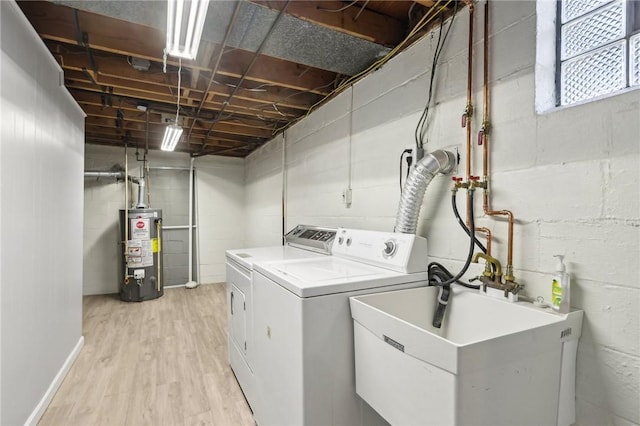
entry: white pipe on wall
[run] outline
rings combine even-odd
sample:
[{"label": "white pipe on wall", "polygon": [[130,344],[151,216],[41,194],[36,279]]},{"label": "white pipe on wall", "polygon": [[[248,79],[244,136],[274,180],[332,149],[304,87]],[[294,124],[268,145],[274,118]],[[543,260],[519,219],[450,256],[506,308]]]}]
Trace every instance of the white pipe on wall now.
[{"label": "white pipe on wall", "polygon": [[194,199],[193,194],[194,172],[194,162],[195,158],[191,157],[190,161],[189,174],[189,226],[188,249],[188,282],[185,284],[186,288],[194,288],[198,286],[197,282],[193,280],[193,205]]},{"label": "white pipe on wall", "polygon": [[199,282],[201,276],[200,265],[200,252],[199,225],[198,190],[197,169],[194,169],[194,175],[193,179],[194,185],[194,198],[195,220],[195,224],[194,228],[195,234],[195,253],[197,269],[195,276],[197,282]]}]

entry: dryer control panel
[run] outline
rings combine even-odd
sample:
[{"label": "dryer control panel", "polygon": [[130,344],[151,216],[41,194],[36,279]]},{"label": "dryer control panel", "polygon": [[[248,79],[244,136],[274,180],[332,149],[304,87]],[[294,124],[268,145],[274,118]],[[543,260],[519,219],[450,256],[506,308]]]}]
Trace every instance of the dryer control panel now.
[{"label": "dryer control panel", "polygon": [[427,270],[427,242],[425,238],[412,234],[339,228],[332,249],[332,255],[354,260],[392,270],[407,273],[422,272]]},{"label": "dryer control panel", "polygon": [[336,228],[332,228],[304,225],[298,225],[285,235],[285,243],[292,246],[325,254],[330,254],[332,246],[337,230]]}]

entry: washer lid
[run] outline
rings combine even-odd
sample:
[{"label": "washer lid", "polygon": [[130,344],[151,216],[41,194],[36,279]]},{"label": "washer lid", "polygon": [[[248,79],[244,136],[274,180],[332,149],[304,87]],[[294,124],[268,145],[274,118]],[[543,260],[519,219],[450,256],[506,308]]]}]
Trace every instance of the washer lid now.
[{"label": "washer lid", "polygon": [[326,256],[318,258],[268,262],[262,262],[254,265],[254,270],[270,279],[300,297],[309,297],[367,289],[412,282],[427,280],[427,273],[406,274],[376,267],[357,262],[339,258]]},{"label": "washer lid", "polygon": [[310,251],[288,246],[270,246],[272,247],[226,250],[226,258],[235,262],[247,269],[252,270],[254,263],[264,261],[277,261],[291,259],[313,258],[325,255]]}]

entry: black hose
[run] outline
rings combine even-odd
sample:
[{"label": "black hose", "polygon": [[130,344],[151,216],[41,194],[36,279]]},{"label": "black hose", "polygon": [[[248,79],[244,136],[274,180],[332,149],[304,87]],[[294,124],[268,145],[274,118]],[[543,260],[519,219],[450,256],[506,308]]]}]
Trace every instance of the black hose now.
[{"label": "black hose", "polygon": [[[409,154],[413,151],[410,149],[405,149],[401,154],[400,158],[399,171],[399,178],[400,194],[402,195],[403,190],[402,177],[402,171],[403,161],[402,161],[405,154]],[[407,170],[407,175],[408,177],[409,170]]]},{"label": "black hose", "polygon": [[[430,285],[440,285],[438,284],[432,284],[432,278],[434,277],[438,279],[438,282],[443,282],[447,280],[452,278],[453,276],[443,265],[437,262],[431,262],[428,266],[428,274]],[[474,289],[478,289],[482,286],[470,284],[460,280],[456,280],[455,284],[458,284],[467,288]]]},{"label": "black hose", "polygon": [[[432,280],[430,274],[429,279],[429,284],[436,286],[446,286],[455,283],[461,284],[465,286],[470,286],[458,281],[466,272],[468,269],[472,260],[475,246],[475,238],[470,237],[470,243],[467,258],[463,267],[455,277],[451,277],[443,281]],[[474,189],[469,189],[467,195],[467,202],[469,206],[470,220],[470,236],[475,235],[475,228],[473,204],[473,199]],[[433,274],[440,279],[450,273],[445,269],[441,273]],[[430,270],[433,264],[429,264],[428,270]],[[479,286],[473,286],[470,288],[479,288]]]},{"label": "black hose", "polygon": [[447,306],[451,292],[449,284],[444,286],[440,287],[438,297],[438,304],[434,313],[434,317],[432,323],[433,327],[437,328],[441,328]]},{"label": "black hose", "polygon": [[[461,218],[457,207],[456,198],[456,193],[455,190],[452,194],[451,201],[454,214],[459,224],[467,234],[471,237],[472,235],[469,229]],[[483,253],[487,253],[487,249],[474,235],[473,237],[476,245],[478,246]]]}]

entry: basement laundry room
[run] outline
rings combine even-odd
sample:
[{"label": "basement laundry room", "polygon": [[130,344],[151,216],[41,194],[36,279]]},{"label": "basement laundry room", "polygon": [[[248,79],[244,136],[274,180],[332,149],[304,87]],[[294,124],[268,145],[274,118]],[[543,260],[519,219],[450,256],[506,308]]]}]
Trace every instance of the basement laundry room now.
[{"label": "basement laundry room", "polygon": [[640,425],[640,2],[636,0],[296,0],[20,1],[0,1],[1,194],[0,213],[0,425],[559,425]]}]

